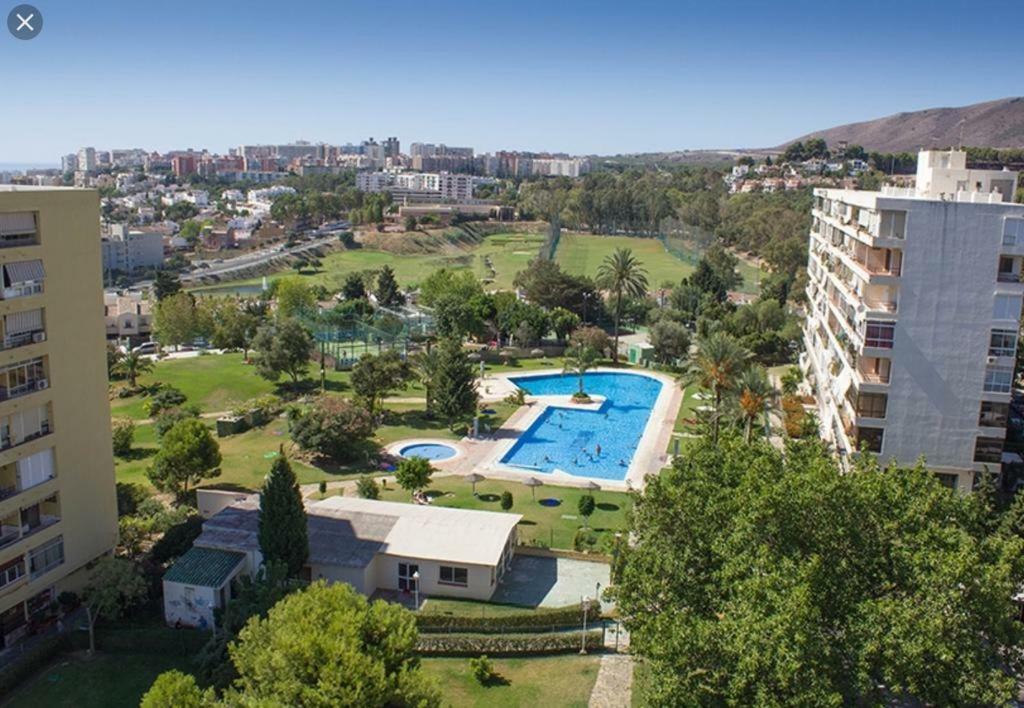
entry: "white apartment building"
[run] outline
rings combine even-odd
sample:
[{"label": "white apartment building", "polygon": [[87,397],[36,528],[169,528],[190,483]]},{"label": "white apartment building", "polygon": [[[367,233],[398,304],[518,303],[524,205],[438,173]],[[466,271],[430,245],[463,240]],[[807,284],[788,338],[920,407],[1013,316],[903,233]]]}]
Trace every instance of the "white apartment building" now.
[{"label": "white apartment building", "polygon": [[78,151],[77,158],[77,170],[87,172],[92,172],[96,170],[97,165],[96,152],[93,147],[83,147]]},{"label": "white apartment building", "polygon": [[104,273],[115,271],[130,273],[140,270],[161,267],[164,257],[162,234],[155,232],[127,231],[124,225],[115,224],[111,226],[111,235],[101,241],[102,260]]},{"label": "white apartment building", "polygon": [[822,433],[842,457],[865,449],[877,453],[881,462],[915,463],[920,457],[949,485],[969,491],[979,470],[999,472],[1011,394],[1024,285],[1021,280],[1024,251],[1024,205],[1011,204],[1018,175],[1008,171],[968,170],[963,151],[925,151],[920,153],[915,189],[884,188],[879,192],[832,189],[815,189],[809,255],[809,311],[804,333],[806,350],[800,361],[816,391]]}]

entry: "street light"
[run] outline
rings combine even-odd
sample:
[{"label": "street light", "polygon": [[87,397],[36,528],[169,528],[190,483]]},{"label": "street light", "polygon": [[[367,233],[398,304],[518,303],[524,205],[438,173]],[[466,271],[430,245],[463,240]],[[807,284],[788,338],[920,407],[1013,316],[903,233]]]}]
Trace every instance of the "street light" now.
[{"label": "street light", "polygon": [[413,572],[412,578],[414,582],[414,595],[415,601],[414,608],[418,610],[419,608],[419,586],[420,574],[418,570]]},{"label": "street light", "polygon": [[583,325],[587,324],[587,305],[593,295],[591,292],[584,292],[583,295]]},{"label": "street light", "polygon": [[581,637],[581,648],[578,654],[587,655],[586,644],[586,635],[587,611],[590,598],[584,595],[581,601],[583,613],[583,621]]}]

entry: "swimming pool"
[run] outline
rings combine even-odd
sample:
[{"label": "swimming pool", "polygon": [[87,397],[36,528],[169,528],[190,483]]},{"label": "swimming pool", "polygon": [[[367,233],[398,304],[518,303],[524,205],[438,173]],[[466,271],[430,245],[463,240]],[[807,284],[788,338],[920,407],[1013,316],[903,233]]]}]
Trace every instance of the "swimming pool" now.
[{"label": "swimming pool", "polygon": [[[602,396],[606,399],[597,410],[591,410],[549,405],[500,460],[506,465],[547,473],[557,470],[575,476],[619,481],[624,480],[663,384],[655,378],[638,374],[619,372],[589,372],[584,376],[584,387],[588,394]],[[570,395],[578,389],[578,376],[554,374],[510,378],[511,382],[531,395]]]},{"label": "swimming pool", "polygon": [[399,454],[404,458],[419,457],[432,461],[437,461],[446,460],[454,457],[457,453],[456,449],[450,445],[439,443],[415,443],[403,447],[399,450]]}]

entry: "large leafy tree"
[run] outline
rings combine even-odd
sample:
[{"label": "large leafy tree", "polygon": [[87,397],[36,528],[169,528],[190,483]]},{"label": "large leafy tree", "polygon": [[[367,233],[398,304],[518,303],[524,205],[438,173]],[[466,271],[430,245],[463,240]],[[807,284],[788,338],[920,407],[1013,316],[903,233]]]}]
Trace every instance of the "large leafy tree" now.
[{"label": "large leafy tree", "polygon": [[[594,284],[590,278],[565,273],[555,261],[544,259],[536,259],[530,263],[528,268],[516,274],[513,284],[529,302],[549,310],[559,307],[564,308],[581,317],[587,303],[593,308],[598,301]],[[597,315],[591,308],[590,317]]]},{"label": "large leafy tree", "polygon": [[321,455],[339,463],[346,462],[354,458],[362,442],[374,434],[374,418],[364,407],[334,396],[320,396],[307,411],[299,413],[291,420],[290,431],[293,441],[303,450]]},{"label": "large leafy tree", "polygon": [[154,280],[153,288],[154,294],[158,301],[162,300],[181,291],[182,287],[179,278],[173,272],[166,270],[158,270]]},{"label": "large leafy tree", "polygon": [[274,284],[274,296],[277,306],[276,313],[278,318],[287,319],[315,314],[316,308],[316,298],[313,289],[298,277],[288,277],[277,280]]},{"label": "large leafy tree", "polygon": [[418,635],[413,614],[398,605],[379,601],[372,603],[345,583],[329,585],[320,580],[304,590],[290,594],[271,609],[265,618],[252,618],[228,650],[239,677],[219,702],[209,691],[201,692],[194,679],[173,671],[161,675],[141,702],[147,708],[208,705],[227,706],[330,706],[384,708],[391,706],[414,706],[428,708],[442,705],[438,687],[420,671],[416,648]]},{"label": "large leafy tree", "polygon": [[147,476],[157,489],[174,494],[179,499],[185,497],[190,488],[204,479],[218,476],[222,458],[217,441],[203,422],[195,418],[186,418],[176,423],[162,436],[160,449],[155,456],[153,464],[147,472]]},{"label": "large leafy tree", "polygon": [[435,412],[452,427],[457,421],[468,419],[475,414],[479,399],[476,387],[476,374],[472,363],[457,339],[444,339],[437,346],[437,369],[435,377],[433,397]]},{"label": "large leafy tree", "polygon": [[413,375],[409,365],[396,350],[388,350],[378,355],[366,354],[352,368],[351,383],[353,390],[360,399],[365,402],[371,414],[376,415],[383,405],[383,399],[398,390],[405,389]]},{"label": "large leafy tree", "polygon": [[277,325],[260,328],[253,340],[254,357],[257,373],[267,380],[277,381],[283,373],[290,378],[293,384],[298,384],[299,380],[307,374],[311,352],[313,347],[313,338],[303,325],[296,319],[283,319]]},{"label": "large leafy tree", "polygon": [[282,450],[281,454],[275,459],[261,489],[258,534],[259,545],[265,564],[282,564],[290,577],[297,577],[308,559],[309,547],[306,515],[296,476]]},{"label": "large leafy tree", "polygon": [[163,346],[190,344],[195,338],[209,335],[212,328],[212,321],[206,315],[205,311],[197,307],[195,298],[189,293],[183,291],[166,297],[158,302],[155,313],[154,328],[156,338]]},{"label": "large leafy tree", "polygon": [[738,378],[747,365],[749,353],[730,336],[719,331],[698,340],[697,351],[690,364],[686,380],[693,381],[711,392],[713,401],[712,440],[717,442],[719,435],[723,398],[734,389]]},{"label": "large leafy tree", "polygon": [[942,705],[1005,705],[1015,694],[1015,677],[1021,667],[1021,631],[1013,601],[1024,573],[1024,539],[999,525],[981,495],[954,495],[925,469],[879,468],[870,457],[862,460],[854,474],[840,474],[834,460],[818,441],[792,443],[783,454],[762,441],[749,444],[730,434],[717,444],[697,440],[661,476],[651,477],[635,504],[628,550],[615,596],[631,635],[632,650],[644,658],[650,680],[644,683],[643,697],[648,705],[876,705],[899,703]]},{"label": "large leafy tree", "polygon": [[89,583],[86,587],[83,596],[89,635],[89,654],[95,652],[95,623],[102,616],[112,620],[121,617],[128,609],[144,600],[148,591],[147,583],[137,565],[127,559],[105,556],[92,571]]},{"label": "large leafy tree", "polygon": [[648,285],[646,271],[640,262],[635,258],[630,249],[620,248],[605,258],[598,268],[597,279],[599,284],[612,292],[615,301],[614,309],[613,332],[614,337],[613,360],[618,362],[619,329],[624,297],[639,298],[646,296]]},{"label": "large leafy tree", "polygon": [[430,483],[433,471],[430,461],[421,457],[412,457],[401,460],[396,469],[395,475],[397,483],[403,488],[413,493],[426,488]]},{"label": "large leafy tree", "polygon": [[687,357],[691,341],[690,333],[685,325],[664,317],[651,326],[649,332],[649,338],[656,360],[663,364],[672,364]]}]

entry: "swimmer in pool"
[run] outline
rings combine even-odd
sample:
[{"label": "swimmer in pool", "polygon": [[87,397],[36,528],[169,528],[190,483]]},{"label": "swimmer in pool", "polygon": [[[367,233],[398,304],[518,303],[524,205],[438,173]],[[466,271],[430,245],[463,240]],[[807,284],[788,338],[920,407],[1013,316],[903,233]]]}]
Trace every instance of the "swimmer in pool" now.
[{"label": "swimmer in pool", "polygon": [[602,449],[599,443],[596,446],[596,453],[599,458],[601,455]]}]

